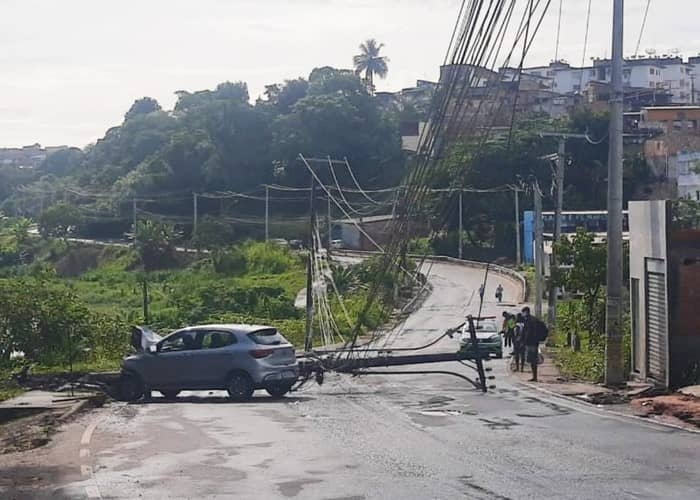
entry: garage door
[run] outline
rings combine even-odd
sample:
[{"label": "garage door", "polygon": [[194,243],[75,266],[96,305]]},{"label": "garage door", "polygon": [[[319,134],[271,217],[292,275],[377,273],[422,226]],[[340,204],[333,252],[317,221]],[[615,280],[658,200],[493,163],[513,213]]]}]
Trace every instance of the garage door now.
[{"label": "garage door", "polygon": [[647,376],[660,384],[665,386],[667,382],[667,376],[666,371],[668,351],[667,311],[665,275],[661,273],[647,272],[646,281],[646,289],[647,295],[646,299],[647,357]]}]

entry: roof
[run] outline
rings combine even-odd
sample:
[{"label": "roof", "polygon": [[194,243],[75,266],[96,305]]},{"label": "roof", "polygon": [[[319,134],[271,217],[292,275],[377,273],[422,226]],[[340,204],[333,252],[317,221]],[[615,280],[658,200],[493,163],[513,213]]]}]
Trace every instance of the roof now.
[{"label": "roof", "polygon": [[335,222],[342,224],[359,224],[373,223],[393,220],[395,216],[391,215],[385,215],[371,216],[349,219],[342,219]]},{"label": "roof", "polygon": [[209,324],[205,325],[199,325],[187,327],[180,330],[229,330],[241,333],[250,333],[264,329],[270,329],[275,327],[269,326],[242,324]]},{"label": "roof", "polygon": [[652,111],[657,110],[661,111],[678,110],[680,111],[685,110],[700,110],[700,106],[694,106],[681,105],[677,106],[662,106],[644,107],[643,110],[648,111]]}]

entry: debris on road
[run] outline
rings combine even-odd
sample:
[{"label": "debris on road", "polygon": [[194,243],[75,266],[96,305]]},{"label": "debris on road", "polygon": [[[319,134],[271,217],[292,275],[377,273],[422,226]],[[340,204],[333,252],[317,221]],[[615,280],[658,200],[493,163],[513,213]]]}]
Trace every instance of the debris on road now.
[{"label": "debris on road", "polygon": [[648,418],[656,416],[671,417],[700,428],[700,398],[690,395],[679,393],[674,394],[654,397],[650,398],[643,398],[632,401],[632,405],[635,410],[637,415]]}]

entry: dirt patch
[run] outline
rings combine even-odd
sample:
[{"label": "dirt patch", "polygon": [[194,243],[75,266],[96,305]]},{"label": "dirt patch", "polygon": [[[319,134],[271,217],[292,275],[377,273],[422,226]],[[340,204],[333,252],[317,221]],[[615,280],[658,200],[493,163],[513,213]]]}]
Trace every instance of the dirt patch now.
[{"label": "dirt patch", "polygon": [[63,407],[59,409],[33,408],[3,408],[0,412],[0,455],[5,454],[30,450],[46,445],[61,424],[71,420],[81,413],[103,405],[106,398],[102,395],[83,399],[77,399],[71,407],[67,408]]},{"label": "dirt patch", "polygon": [[663,416],[676,418],[686,423],[694,426],[700,429],[700,398],[688,395],[680,394],[672,394],[658,397],[637,399],[632,402],[632,405],[638,415],[644,417]]}]

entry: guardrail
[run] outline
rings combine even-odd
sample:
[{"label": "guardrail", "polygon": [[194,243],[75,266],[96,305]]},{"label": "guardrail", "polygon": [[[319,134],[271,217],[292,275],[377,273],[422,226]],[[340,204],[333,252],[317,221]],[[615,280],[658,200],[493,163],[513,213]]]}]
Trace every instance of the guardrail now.
[{"label": "guardrail", "polygon": [[[488,264],[490,271],[512,279],[520,284],[520,293],[518,302],[522,303],[526,302],[528,285],[524,276],[515,270],[495,264]],[[476,261],[466,260],[462,260],[449,256],[408,254],[409,257],[417,259],[424,259],[428,261],[441,262],[448,262],[454,264],[472,268],[485,269],[487,263]],[[381,252],[363,251],[344,249],[334,249],[330,252],[335,255],[358,256],[368,256],[381,255]]]}]

